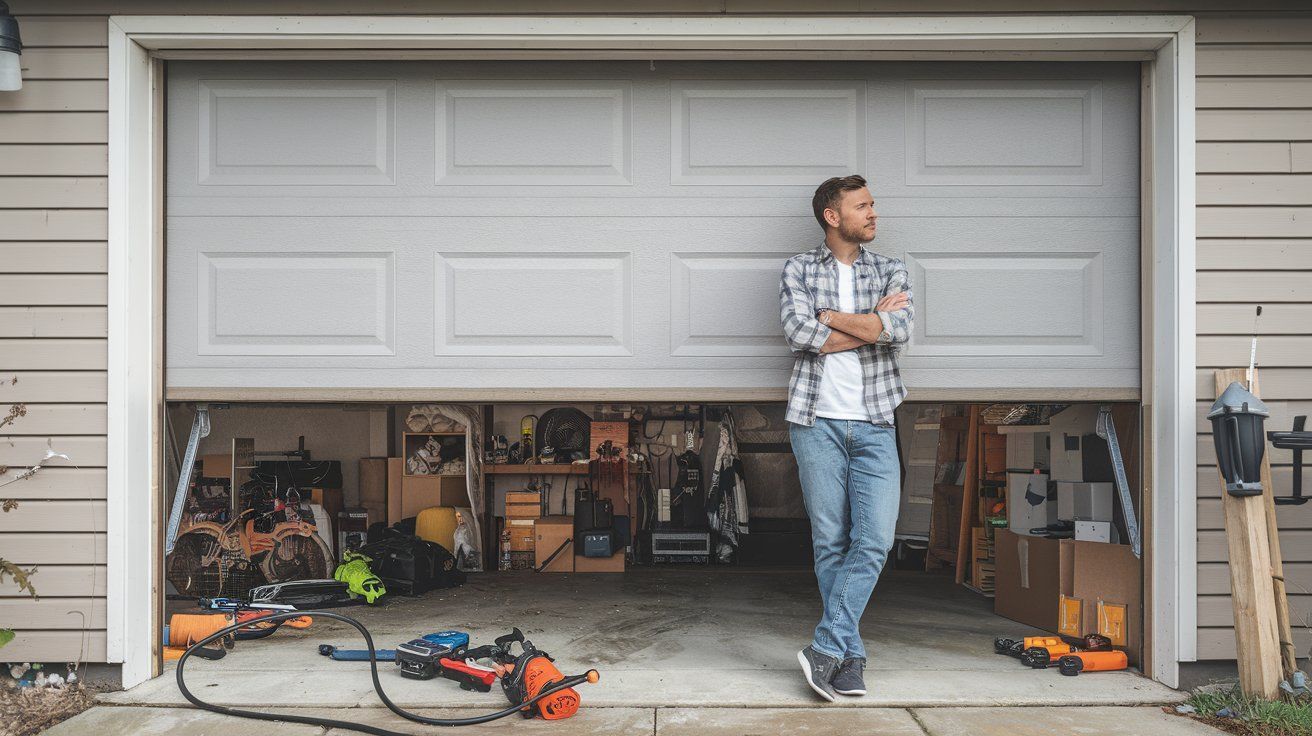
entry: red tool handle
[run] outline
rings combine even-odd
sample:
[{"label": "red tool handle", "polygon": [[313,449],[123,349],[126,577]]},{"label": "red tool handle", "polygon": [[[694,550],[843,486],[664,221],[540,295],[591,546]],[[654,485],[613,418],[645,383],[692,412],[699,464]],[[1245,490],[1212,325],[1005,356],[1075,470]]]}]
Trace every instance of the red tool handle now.
[{"label": "red tool handle", "polygon": [[441,658],[439,661],[440,666],[444,669],[464,674],[480,681],[485,685],[491,686],[497,679],[497,675],[495,671],[480,667],[474,667],[469,665],[463,661],[446,658]]}]

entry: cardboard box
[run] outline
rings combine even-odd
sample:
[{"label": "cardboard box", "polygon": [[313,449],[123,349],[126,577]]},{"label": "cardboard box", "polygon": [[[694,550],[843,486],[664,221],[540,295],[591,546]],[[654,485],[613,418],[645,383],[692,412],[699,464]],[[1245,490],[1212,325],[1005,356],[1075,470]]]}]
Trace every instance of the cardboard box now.
[{"label": "cardboard box", "polygon": [[622,573],[625,569],[625,554],[622,550],[607,558],[592,558],[576,555],[574,561],[574,571],[581,573]]},{"label": "cardboard box", "polygon": [[1060,631],[1062,602],[1082,607],[1078,617],[1068,609],[1066,620],[1076,619],[1083,628],[1081,635],[1096,631],[1099,603],[1126,607],[1126,653],[1132,665],[1139,665],[1143,639],[1142,564],[1127,545],[1069,540],[1056,540],[1018,535],[1006,530],[995,532],[995,614],[1050,632]]},{"label": "cardboard box", "polygon": [[1069,594],[1074,587],[1073,544],[1072,540],[1058,540],[1020,535],[1008,530],[997,530],[995,534],[995,555],[994,586],[996,614],[1049,632],[1056,632],[1058,628],[1058,602],[1060,594]]},{"label": "cardboard box", "polygon": [[1048,469],[1050,461],[1049,446],[1049,427],[1045,425],[1009,425],[998,428],[1000,432],[1007,436],[1006,465],[1009,471],[1022,472],[1030,472],[1037,468]]},{"label": "cardboard box", "polygon": [[510,539],[510,551],[515,552],[534,552],[536,547],[535,543],[536,537],[535,520],[529,519],[507,519],[506,524],[506,529],[509,533]]},{"label": "cardboard box", "polygon": [[466,476],[440,476],[439,485],[439,501],[438,505],[458,507],[466,507],[471,506],[468,491],[467,480]]},{"label": "cardboard box", "polygon": [[[546,560],[568,539],[572,542],[574,534],[573,518],[569,516],[547,516],[534,521],[535,537],[535,567],[542,567]],[[575,572],[575,557],[572,549],[566,547],[542,572]]]},{"label": "cardboard box", "polygon": [[1095,404],[1074,404],[1050,418],[1049,429],[1050,473],[1052,480],[1062,482],[1083,482],[1088,480],[1084,474],[1084,461],[1083,456],[1084,436],[1095,432],[1099,406]]},{"label": "cardboard box", "polygon": [[1074,537],[1077,541],[1112,543],[1118,540],[1112,523],[1108,521],[1090,521],[1076,520],[1075,524]]},{"label": "cardboard box", "polygon": [[1031,529],[1045,527],[1056,518],[1056,508],[1054,502],[1049,497],[1048,475],[1039,473],[1008,473],[1007,508],[1008,526],[1012,532],[1024,535],[1031,535]]},{"label": "cardboard box", "polygon": [[1057,518],[1069,521],[1105,521],[1109,522],[1113,520],[1114,486],[1110,483],[1082,483],[1058,482],[1056,491],[1057,501]]},{"label": "cardboard box", "polygon": [[229,454],[208,454],[202,456],[202,476],[208,478],[220,478],[227,479],[231,477],[232,471],[232,456]]},{"label": "cardboard box", "polygon": [[1073,550],[1074,568],[1073,596],[1082,600],[1084,626],[1091,631],[1097,626],[1099,602],[1126,606],[1126,652],[1131,665],[1138,665],[1143,642],[1142,561],[1135,557],[1128,545],[1075,541],[1067,541]]},{"label": "cardboard box", "polygon": [[387,506],[388,458],[382,457],[360,458],[358,465],[359,489],[359,506],[367,510],[370,523],[384,520],[386,516]]}]

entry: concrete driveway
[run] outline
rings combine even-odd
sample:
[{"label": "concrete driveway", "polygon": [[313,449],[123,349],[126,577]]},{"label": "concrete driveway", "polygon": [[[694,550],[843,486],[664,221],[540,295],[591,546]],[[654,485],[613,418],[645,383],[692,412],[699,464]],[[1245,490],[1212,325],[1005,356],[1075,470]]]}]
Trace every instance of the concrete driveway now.
[{"label": "concrete driveway", "polygon": [[[430,631],[461,628],[483,643],[517,625],[568,674],[597,667],[602,681],[580,689],[585,711],[566,722],[506,721],[485,728],[561,733],[806,733],[957,734],[968,725],[974,733],[1141,733],[1163,736],[1211,732],[1182,718],[1160,712],[1160,705],[1181,701],[1184,695],[1131,671],[1063,677],[1053,671],[1032,670],[992,652],[992,637],[1042,633],[994,615],[991,601],[964,590],[946,577],[896,571],[885,572],[861,627],[871,656],[867,679],[870,695],[824,706],[805,684],[794,659],[820,612],[810,571],[742,571],[640,570],[618,575],[542,575],[514,573],[472,577],[466,586],[413,598],[398,598],[381,607],[339,609],[365,623],[380,646],[390,646]],[[224,660],[188,662],[186,683],[198,696],[219,705],[322,714],[403,731],[408,724],[384,709],[371,687],[367,662],[338,662],[318,655],[319,643],[359,647],[358,633],[346,625],[320,618],[308,631],[281,631],[268,639],[240,643]],[[233,729],[259,728],[262,733],[321,733],[318,727],[245,722],[190,709],[171,671],[130,691],[102,695],[105,704],[65,724],[68,733],[231,734]],[[379,675],[390,698],[407,709],[449,708],[468,716],[505,707],[502,694],[461,691],[452,681],[411,681],[384,663]]]}]

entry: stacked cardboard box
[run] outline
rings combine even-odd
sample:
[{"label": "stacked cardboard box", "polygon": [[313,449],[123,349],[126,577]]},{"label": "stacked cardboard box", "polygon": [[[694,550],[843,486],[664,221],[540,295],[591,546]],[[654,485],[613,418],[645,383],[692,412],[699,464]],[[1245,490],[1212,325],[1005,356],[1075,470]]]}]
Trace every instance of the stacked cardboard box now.
[{"label": "stacked cardboard box", "polygon": [[1141,561],[1134,557],[1129,546],[1072,540],[1058,540],[1016,534],[1007,530],[997,530],[995,537],[996,570],[995,579],[995,613],[1045,631],[1080,636],[1090,633],[1107,633],[1118,648],[1124,648],[1132,664],[1137,664],[1143,631]]},{"label": "stacked cardboard box", "polygon": [[541,516],[541,495],[535,491],[520,491],[506,493],[505,514],[505,529],[508,534],[512,569],[525,569],[534,565],[537,531],[535,527],[537,521]]}]

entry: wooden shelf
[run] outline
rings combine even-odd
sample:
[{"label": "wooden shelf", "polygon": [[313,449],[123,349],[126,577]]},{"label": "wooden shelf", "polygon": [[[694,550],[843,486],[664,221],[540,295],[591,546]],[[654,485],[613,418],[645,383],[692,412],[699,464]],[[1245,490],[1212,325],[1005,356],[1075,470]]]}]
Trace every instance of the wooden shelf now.
[{"label": "wooden shelf", "polygon": [[[588,475],[588,464],[532,464],[528,465],[518,464],[489,464],[485,463],[483,467],[486,475],[562,475],[576,474]],[[643,473],[630,464],[629,474],[634,475]]]},{"label": "wooden shelf", "polygon": [[527,465],[521,464],[485,464],[483,468],[485,474],[494,475],[566,475],[575,473],[588,474],[588,466],[584,464],[531,464]]},{"label": "wooden shelf", "polygon": [[450,477],[461,478],[465,478],[467,474],[463,473],[426,474],[417,474],[403,473],[403,477],[412,478],[445,478]]}]

